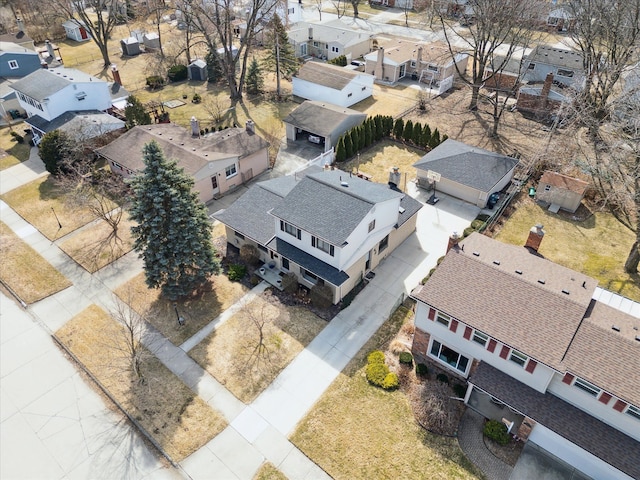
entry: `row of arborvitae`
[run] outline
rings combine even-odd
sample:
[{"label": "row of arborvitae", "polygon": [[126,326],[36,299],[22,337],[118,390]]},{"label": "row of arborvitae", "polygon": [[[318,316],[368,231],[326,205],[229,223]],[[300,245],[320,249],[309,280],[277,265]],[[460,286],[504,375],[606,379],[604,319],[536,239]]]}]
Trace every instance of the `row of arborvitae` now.
[{"label": "row of arborvitae", "polygon": [[375,115],[377,116],[367,118],[364,123],[349,130],[339,138],[336,148],[336,161],[341,162],[352,157],[361,151],[385,137],[393,136],[396,140],[410,144],[423,149],[433,149],[449,138],[445,135],[441,136],[437,128],[432,131],[428,124],[414,123],[411,119],[406,122],[401,118],[394,121],[391,116]]},{"label": "row of arborvitae", "polygon": [[383,352],[378,350],[370,352],[367,358],[366,373],[366,377],[369,383],[387,390],[395,390],[399,385],[399,380],[397,374],[393,372],[391,372],[385,362],[385,356]]}]

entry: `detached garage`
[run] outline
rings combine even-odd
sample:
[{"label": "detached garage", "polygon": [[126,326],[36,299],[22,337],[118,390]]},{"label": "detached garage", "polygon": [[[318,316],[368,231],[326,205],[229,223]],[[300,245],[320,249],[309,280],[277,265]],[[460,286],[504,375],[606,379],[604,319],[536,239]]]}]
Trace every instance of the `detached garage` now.
[{"label": "detached garage", "polygon": [[367,115],[358,111],[324,102],[314,101],[305,101],[283,120],[286,128],[286,137],[288,142],[307,141],[320,145],[323,152],[330,151],[337,143],[340,136],[355,126],[362,124],[365,120]]},{"label": "detached garage", "polygon": [[492,193],[500,191],[509,184],[518,163],[517,159],[468,145],[451,139],[448,139],[419,160],[414,166],[417,170],[418,185],[428,185],[427,173],[431,171],[440,174],[440,179],[437,183],[437,191],[450,195],[473,204],[481,208],[485,208],[489,197]]}]

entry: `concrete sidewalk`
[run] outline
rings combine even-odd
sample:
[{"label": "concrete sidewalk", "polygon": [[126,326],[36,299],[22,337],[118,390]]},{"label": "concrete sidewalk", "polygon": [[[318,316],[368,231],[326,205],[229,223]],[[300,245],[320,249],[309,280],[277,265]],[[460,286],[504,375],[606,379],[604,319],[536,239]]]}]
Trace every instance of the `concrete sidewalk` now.
[{"label": "concrete sidewalk", "polygon": [[19,164],[4,170],[0,174],[0,194],[4,194],[11,190],[30,182],[38,178],[47,174],[44,164],[38,154],[38,147],[32,147],[30,151],[30,156],[28,160]]}]

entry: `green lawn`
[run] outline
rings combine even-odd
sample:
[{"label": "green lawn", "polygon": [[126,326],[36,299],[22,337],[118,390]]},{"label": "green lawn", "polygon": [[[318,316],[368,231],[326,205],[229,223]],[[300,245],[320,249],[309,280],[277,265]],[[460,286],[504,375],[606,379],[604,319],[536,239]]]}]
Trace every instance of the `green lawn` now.
[{"label": "green lawn", "polygon": [[520,202],[515,212],[505,223],[495,238],[503,242],[518,245],[524,245],[529,231],[532,226],[539,223],[543,224],[546,232],[538,253],[557,263],[596,278],[601,287],[640,302],[640,277],[630,275],[624,272],[623,265],[634,241],[634,235],[606,211],[597,211],[584,221],[575,221],[568,215],[554,214],[541,207],[528,197],[524,197]]},{"label": "green lawn", "polygon": [[432,435],[417,425],[408,400],[401,391],[387,392],[368,384],[364,372],[365,357],[372,350],[381,348],[393,338],[404,322],[411,318],[412,313],[409,308],[400,307],[359,352],[300,423],[291,438],[292,442],[336,480],[362,480],[387,478],[402,479],[472,479],[481,478],[472,465],[463,454],[455,439]]}]

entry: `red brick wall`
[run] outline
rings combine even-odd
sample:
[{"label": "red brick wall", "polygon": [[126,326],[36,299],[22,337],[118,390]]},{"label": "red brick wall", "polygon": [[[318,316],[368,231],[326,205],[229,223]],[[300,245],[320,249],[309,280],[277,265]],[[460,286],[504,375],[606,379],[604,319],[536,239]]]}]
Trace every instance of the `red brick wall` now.
[{"label": "red brick wall", "polygon": [[416,363],[427,363],[427,352],[430,338],[430,334],[423,331],[417,328],[415,331],[412,347],[412,353],[415,359]]}]

